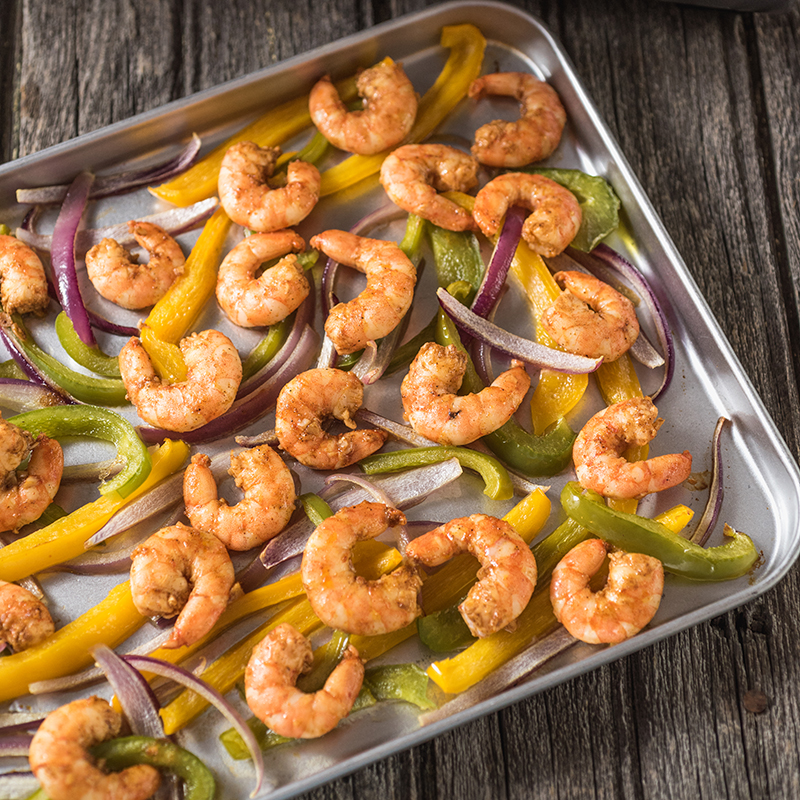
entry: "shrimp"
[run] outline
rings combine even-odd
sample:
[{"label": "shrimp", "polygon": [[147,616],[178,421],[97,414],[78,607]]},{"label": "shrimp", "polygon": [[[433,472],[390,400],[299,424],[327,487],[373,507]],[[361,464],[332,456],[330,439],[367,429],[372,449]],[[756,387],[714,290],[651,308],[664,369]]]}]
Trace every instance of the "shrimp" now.
[{"label": "shrimp", "polygon": [[553,153],[560,141],[566,122],[566,113],[556,91],[548,84],[527,73],[509,72],[485,75],[473,81],[469,89],[469,97],[478,100],[488,95],[498,95],[514,97],[521,104],[521,118],[515,121],[496,120],[479,128],[476,132],[472,153],[481,163],[495,167],[515,168],[545,159]]},{"label": "shrimp", "polygon": [[506,173],[495,178],[484,186],[477,194],[472,215],[484,235],[491,238],[500,231],[506,212],[515,204],[532,211],[523,224],[522,236],[533,251],[546,257],[553,257],[563,251],[574,238],[580,227],[582,215],[578,202],[573,194],[555,182],[541,175],[521,173]]},{"label": "shrimp", "polygon": [[624,499],[641,498],[647,494],[664,490],[679,484],[688,478],[691,472],[692,458],[689,452],[658,456],[645,461],[628,462],[622,455],[628,447],[645,445],[654,438],[664,419],[657,418],[657,409],[649,397],[635,397],[614,404],[595,414],[580,431],[573,447],[573,458],[579,483],[585,488],[593,490],[607,497]]},{"label": "shrimp", "polygon": [[590,275],[576,271],[560,271],[553,276],[564,290],[541,317],[541,323],[547,333],[568,352],[593,358],[603,357],[605,361],[614,361],[628,351],[639,335],[639,325],[634,306],[629,299],[607,284]]},{"label": "shrimp", "polygon": [[229,473],[234,477],[236,484],[244,493],[244,498],[232,507],[218,497],[216,482],[210,468],[210,458],[204,453],[195,454],[185,472],[183,488],[187,516],[193,527],[212,533],[227,547],[235,551],[247,550],[268,541],[281,532],[288,523],[295,506],[296,494],[293,475],[276,452],[266,444],[240,452],[232,451]]},{"label": "shrimp", "polygon": [[348,354],[363,349],[368,343],[384,337],[396,327],[411,305],[416,281],[416,267],[395,243],[358,236],[340,230],[328,230],[311,238],[311,245],[333,259],[366,274],[367,287],[354,299],[346,303],[340,303],[332,308],[325,322],[325,330],[339,354]]},{"label": "shrimp", "polygon": [[447,191],[468,191],[477,185],[478,162],[470,155],[450,146],[438,144],[410,144],[398,148],[387,157],[381,166],[380,181],[390,199],[404,210],[422,217],[440,227],[454,231],[475,230],[475,223],[470,213],[451,200],[437,193]]},{"label": "shrimp", "polygon": [[93,285],[101,296],[126,309],[141,309],[155,304],[183,272],[185,261],[180,245],[160,226],[146,222],[133,220],[128,222],[128,227],[140,247],[148,251],[150,257],[148,263],[140,264],[132,254],[114,239],[104,238],[87,252],[85,259],[87,273]]},{"label": "shrimp", "polygon": [[477,582],[470,590],[466,598],[459,606],[459,611],[473,635],[482,638],[501,630],[513,622],[527,606],[536,584],[537,576],[537,565],[531,550],[508,522],[488,515],[476,514],[455,519],[411,541],[406,550],[407,557],[428,566],[438,566],[464,550],[472,553],[481,563]]},{"label": "shrimp", "polygon": [[258,232],[268,232],[290,227],[302,221],[311,211],[319,200],[320,186],[320,173],[313,164],[297,160],[288,165],[285,185],[273,189],[267,182],[272,175],[280,152],[280,148],[262,148],[252,142],[244,141],[233,145],[227,150],[221,165],[218,182],[220,201],[226,213],[236,223]]},{"label": "shrimp", "polygon": [[466,370],[467,356],[454,345],[443,346],[429,341],[421,347],[401,385],[401,394],[405,416],[416,432],[442,445],[461,445],[468,444],[504,425],[520,405],[530,385],[530,379],[522,362],[512,359],[511,368],[500,374],[491,385],[477,393],[460,396],[456,395]]},{"label": "shrimp", "polygon": [[26,469],[8,472],[0,488],[0,531],[17,530],[29,523],[36,521],[50,504],[58,491],[63,470],[63,451],[58,442],[41,433],[33,443],[31,455]]},{"label": "shrimp", "polygon": [[208,633],[226,607],[234,584],[234,569],[224,544],[212,534],[179,523],[172,526],[161,529],[135,548],[131,555],[130,585],[134,604],[141,615],[149,616],[177,617],[172,634],[163,647],[176,648],[194,643]]},{"label": "shrimp", "polygon": [[39,644],[53,634],[55,629],[54,622],[46,606],[28,590],[16,584],[0,580],[0,644],[8,644],[16,653]]},{"label": "shrimp", "polygon": [[187,380],[166,386],[157,375],[148,355],[138,338],[133,337],[124,345],[119,355],[119,367],[128,397],[142,419],[152,425],[172,431],[182,432],[194,430],[221,415],[233,404],[242,376],[242,367],[238,352],[228,337],[218,331],[206,330],[189,336],[180,341],[180,349],[187,366]]},{"label": "shrimp", "polygon": [[27,458],[33,445],[33,438],[30,433],[4,420],[0,417],[0,480],[16,470],[19,465]]},{"label": "shrimp", "polygon": [[[217,301],[224,312],[233,323],[242,327],[270,326],[286,318],[305,300],[311,289],[303,269],[294,254],[305,249],[305,241],[292,230],[287,229],[268,233],[254,234],[246,238],[228,253],[219,268],[216,289]],[[263,262],[281,256],[286,256],[256,278],[255,273]]]},{"label": "shrimp", "polygon": [[304,551],[301,568],[303,585],[314,612],[329,627],[354,634],[371,636],[395,631],[411,623],[420,614],[417,598],[422,582],[416,570],[411,565],[404,565],[375,581],[368,581],[354,572],[351,551],[355,542],[375,538],[389,528],[406,524],[403,512],[380,503],[363,502],[358,505],[343,508],[323,521],[310,536]]},{"label": "shrimp", "polygon": [[336,147],[349,152],[364,155],[373,155],[393,147],[401,142],[411,130],[416,117],[418,101],[413,85],[404,72],[402,65],[389,59],[359,73],[356,83],[358,93],[364,100],[364,110],[348,111],[330,77],[326,76],[316,83],[309,96],[309,111],[313,122],[326,139]]},{"label": "shrimp", "polygon": [[0,235],[0,303],[7,314],[18,314],[34,313],[41,316],[47,311],[49,300],[47,281],[41,260],[32,249],[11,235]]},{"label": "shrimp", "polygon": [[322,426],[323,418],[333,416],[352,429],[356,427],[351,418],[361,405],[363,397],[363,385],[356,375],[341,370],[330,369],[312,369],[301,373],[284,385],[279,394],[276,406],[275,429],[279,446],[304,465],[316,469],[334,470],[346,467],[380,449],[388,436],[386,432],[374,429],[354,430],[336,435],[325,432]]},{"label": "shrimp", "polygon": [[160,774],[156,768],[147,764],[136,764],[119,772],[103,773],[89,752],[91,746],[118,736],[122,728],[122,718],[107,701],[96,696],[91,696],[73,701],[49,713],[34,735],[30,745],[29,758],[31,769],[51,800],[146,800],[156,791],[160,783]]},{"label": "shrimp", "polygon": [[290,738],[316,738],[329,732],[349,713],[362,685],[364,673],[364,667],[356,649],[350,645],[326,681],[322,689],[314,693],[305,693],[294,686],[298,676],[310,669],[313,662],[313,653],[308,639],[286,622],[274,628],[254,648],[245,672],[245,691],[247,704],[256,716],[277,734]]},{"label": "shrimp", "polygon": [[[569,633],[581,641],[593,644],[606,643],[612,644],[619,643],[635,635],[651,621],[658,609],[663,592],[664,574],[661,562],[647,555],[619,551],[608,553],[609,545],[599,539],[590,539],[582,542],[568,552],[553,571],[550,590],[551,603],[556,617]],[[589,588],[589,581],[602,565],[607,553],[609,560],[608,580],[604,588],[596,593]]]}]

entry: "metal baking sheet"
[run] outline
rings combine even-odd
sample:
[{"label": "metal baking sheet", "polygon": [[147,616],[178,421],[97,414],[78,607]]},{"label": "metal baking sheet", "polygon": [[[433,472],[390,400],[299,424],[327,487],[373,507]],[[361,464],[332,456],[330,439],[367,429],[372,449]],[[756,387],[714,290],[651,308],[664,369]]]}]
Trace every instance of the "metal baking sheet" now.
[{"label": "metal baking sheet", "polygon": [[[556,87],[568,112],[568,125],[560,147],[544,166],[576,167],[607,178],[621,199],[628,237],[612,236],[607,243],[633,260],[653,286],[668,316],[676,343],[676,379],[658,404],[665,422],[654,445],[658,452],[693,451],[696,472],[710,469],[710,437],[719,415],[732,420],[721,451],[727,490],[720,518],[751,535],[764,558],[756,572],[735,582],[700,584],[669,577],[660,611],[646,631],[614,648],[576,645],[512,691],[421,730],[415,709],[402,704],[382,704],[354,715],[323,739],[275,748],[264,755],[271,786],[260,796],[285,799],[630,653],[751,600],[781,579],[797,556],[800,539],[800,476],[796,465],[637,180],[559,44],[535,18],[504,4],[457,2],[395,20],[234,81],[0,167],[0,219],[13,226],[26,212],[13,201],[16,188],[67,182],[80,170],[108,171],[165,157],[197,131],[206,151],[271,106],[307,92],[314,80],[326,72],[340,78],[387,55],[402,61],[420,94],[430,86],[445,60],[438,38],[443,25],[471,22],[481,29],[488,41],[483,70],[528,70]],[[214,767],[222,797],[246,797],[251,790],[253,771],[250,762],[233,762],[222,750],[216,736],[228,726],[215,711],[208,711],[184,734],[184,743]],[[323,228],[348,227],[387,199],[374,179],[323,201],[299,229],[306,238]],[[42,578],[60,625],[101,599],[114,579],[76,579],[55,575]],[[513,504],[485,500],[475,476],[465,476],[459,485],[411,513],[420,518],[445,519],[463,514],[466,496],[473,510],[502,515]],[[514,116],[506,100],[472,103],[464,101],[432,138],[465,143],[480,124],[502,115]],[[86,226],[123,221],[165,206],[143,191],[93,204]],[[399,376],[369,389],[365,403],[400,421]],[[642,512],[652,514],[681,501],[700,512],[706,495],[683,486],[647,500]],[[435,306],[431,268],[423,276],[409,331],[413,333]],[[219,326],[247,353],[259,334],[234,328],[210,308],[199,327]],[[434,659],[413,639],[380,659],[385,663],[412,661],[425,665]],[[106,303],[84,283],[91,308],[131,325],[139,316]],[[497,321],[518,330],[525,304],[516,291],[501,310]],[[576,430],[602,405],[596,390],[591,390],[569,421]],[[11,707],[48,710],[68,698],[47,696],[17,700]],[[550,481],[554,511],[547,532],[560,520],[558,494],[572,473],[568,470]],[[56,348],[51,319],[34,326],[44,345]],[[645,392],[655,390],[660,376],[639,371]],[[320,478],[300,469],[304,492],[318,487]],[[395,226],[378,235],[398,240],[403,230]],[[247,432],[257,432],[273,425],[270,415]],[[197,233],[179,237],[187,253]],[[215,453],[229,443],[217,443],[202,450]],[[67,456],[78,460],[86,454],[79,448]],[[39,225],[44,229],[54,220],[45,218]]]}]

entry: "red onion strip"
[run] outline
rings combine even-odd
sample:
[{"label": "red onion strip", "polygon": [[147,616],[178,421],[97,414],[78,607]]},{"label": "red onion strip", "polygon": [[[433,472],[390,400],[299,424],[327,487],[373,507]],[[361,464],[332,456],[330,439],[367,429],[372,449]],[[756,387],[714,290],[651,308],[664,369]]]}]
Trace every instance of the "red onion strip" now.
[{"label": "red onion strip", "polygon": [[703,546],[712,532],[718,518],[724,494],[723,483],[723,472],[721,460],[721,435],[725,425],[730,420],[721,416],[717,421],[712,439],[712,456],[711,479],[709,490],[709,495],[706,506],[696,527],[690,538],[691,542]]},{"label": "red onion strip", "polygon": [[4,407],[19,413],[40,408],[63,404],[67,402],[63,396],[42,385],[26,380],[7,378],[0,378],[0,404]]}]

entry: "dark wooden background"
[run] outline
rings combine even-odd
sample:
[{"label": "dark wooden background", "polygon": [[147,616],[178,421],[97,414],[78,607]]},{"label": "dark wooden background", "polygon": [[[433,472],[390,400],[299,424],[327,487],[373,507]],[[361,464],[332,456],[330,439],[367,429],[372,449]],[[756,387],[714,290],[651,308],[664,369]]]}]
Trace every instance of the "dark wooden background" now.
[{"label": "dark wooden background", "polygon": [[[800,299],[800,9],[770,14],[743,13],[646,0],[529,0],[516,3],[541,19],[561,41],[659,213],[795,457],[800,453]],[[306,798],[439,798],[800,798],[800,567],[796,566],[777,588],[748,605],[637,654],[309,793]],[[428,5],[422,0],[77,0],[0,0],[0,158],[11,160]]]}]

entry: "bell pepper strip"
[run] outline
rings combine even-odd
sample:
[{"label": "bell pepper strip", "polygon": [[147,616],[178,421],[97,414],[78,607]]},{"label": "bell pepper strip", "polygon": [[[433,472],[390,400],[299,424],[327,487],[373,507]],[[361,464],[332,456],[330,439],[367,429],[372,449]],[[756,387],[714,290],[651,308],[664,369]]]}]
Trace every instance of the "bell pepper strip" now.
[{"label": "bell pepper strip", "polygon": [[438,285],[447,288],[453,283],[463,281],[469,285],[467,296],[459,299],[466,305],[470,305],[482,282],[485,266],[475,234],[470,231],[450,231],[428,223],[427,228],[436,268]]},{"label": "bell pepper strip", "polygon": [[428,690],[429,682],[426,674],[419,666],[410,663],[373,666],[365,671],[364,683],[378,702],[389,700],[398,700],[415,705],[421,709],[429,709],[437,706],[429,697]]},{"label": "bell pepper strip", "polygon": [[27,380],[27,375],[13,359],[9,359],[0,363],[0,378],[4,379]]},{"label": "bell pepper strip", "polygon": [[123,497],[119,491],[113,491],[96,500],[81,507],[61,519],[10,544],[0,550],[0,580],[14,582],[75,558],[85,552],[85,542],[105,524],[118,511],[128,503],[183,467],[190,449],[181,441],[171,440],[158,447],[147,458],[152,460],[152,468],[142,483]]},{"label": "bell pepper strip", "polygon": [[458,609],[458,604],[464,600],[460,597],[456,604],[440,611],[425,615],[416,619],[417,632],[423,645],[435,653],[451,653],[465,648],[477,640],[472,634]]},{"label": "bell pepper strip", "polygon": [[106,355],[97,345],[93,346],[86,345],[77,334],[69,317],[63,311],[58,314],[55,323],[55,331],[62,346],[69,356],[80,365],[97,374],[110,378],[120,378],[119,357]]},{"label": "bell pepper strip", "polygon": [[[479,75],[483,61],[486,40],[478,29],[470,23],[443,27],[440,40],[441,46],[450,50],[445,66],[430,89],[424,94],[419,103],[415,122],[405,141],[406,143],[421,142],[431,134],[466,95],[470,84]],[[352,155],[334,167],[322,173],[320,195],[325,196],[346,188],[378,172],[389,151],[370,156]]]},{"label": "bell pepper strip", "polygon": [[325,519],[334,513],[326,501],[314,493],[306,493],[299,496],[299,499],[308,518],[312,523],[318,526]]},{"label": "bell pepper strip", "polygon": [[246,380],[263,368],[274,356],[285,343],[293,324],[295,313],[269,327],[265,335],[242,362],[242,382]]}]

